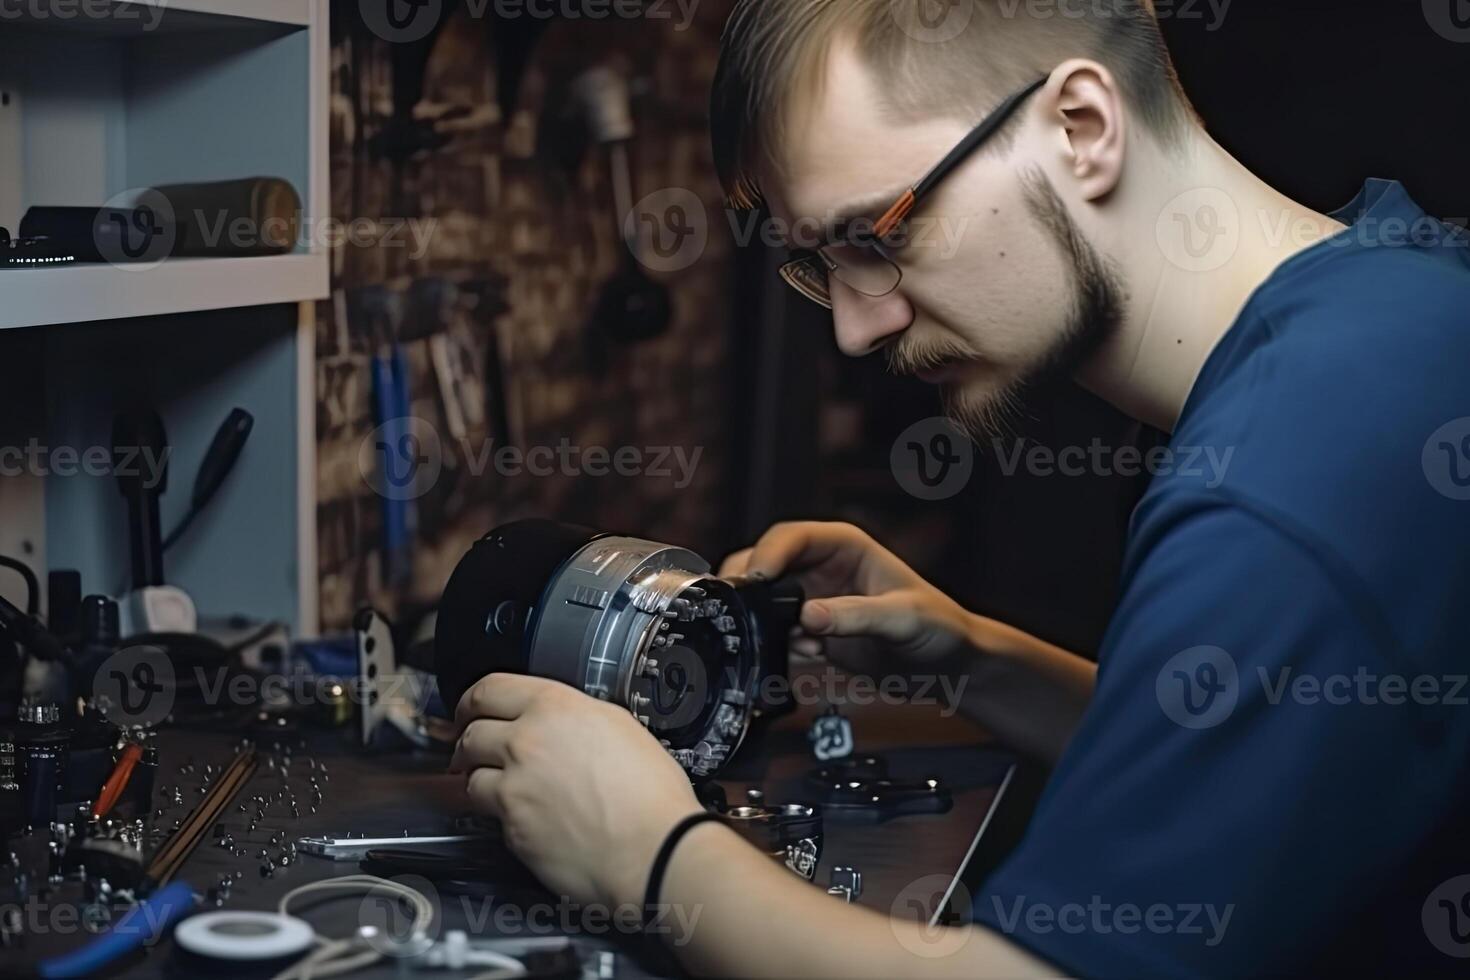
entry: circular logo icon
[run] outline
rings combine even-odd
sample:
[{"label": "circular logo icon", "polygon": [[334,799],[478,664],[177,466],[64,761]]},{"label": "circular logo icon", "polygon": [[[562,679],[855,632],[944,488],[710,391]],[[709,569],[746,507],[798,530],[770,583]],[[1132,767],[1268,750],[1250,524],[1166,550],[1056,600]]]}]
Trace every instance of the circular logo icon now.
[{"label": "circular logo icon", "polygon": [[[953,878],[942,873],[922,877],[904,887],[895,898],[890,907],[891,929],[902,946],[915,955],[931,959],[951,956],[961,951],[969,941],[970,931],[963,927],[969,923],[972,897],[962,883],[954,882],[955,891],[950,899],[949,908],[959,909],[962,921],[951,924],[934,924]],[[906,926],[915,922],[920,926],[917,932]]]},{"label": "circular logo icon", "polygon": [[1438,951],[1455,958],[1470,958],[1470,875],[1459,875],[1441,884],[1428,896],[1422,908],[1421,919],[1426,936]]},{"label": "circular logo icon", "polygon": [[625,217],[623,227],[625,241],[636,244],[635,256],[642,265],[657,272],[676,272],[689,268],[702,257],[708,244],[709,232],[706,209],[702,200],[689,189],[675,187],[657,191],[642,198]]},{"label": "circular logo icon", "polygon": [[376,36],[390,43],[413,43],[424,39],[432,32],[442,13],[444,0],[359,0],[359,7],[364,23]]},{"label": "circular logo icon", "polygon": [[1422,8],[1427,22],[1436,33],[1447,40],[1457,43],[1470,43],[1470,3],[1465,0],[1422,0]]},{"label": "circular logo icon", "polygon": [[414,907],[395,889],[376,884],[363,897],[359,905],[357,919],[359,933],[368,946],[386,957],[399,958],[420,956],[436,937],[435,928],[442,919],[442,903],[438,890],[430,880],[418,875],[401,875],[386,880],[418,891],[434,910],[429,920],[421,924],[422,933],[414,930]]},{"label": "circular logo icon", "polygon": [[129,271],[146,271],[156,267],[171,255],[177,242],[178,226],[173,208],[167,197],[155,189],[146,188],[125,191],[110,198],[96,214],[92,227],[93,240],[99,254],[108,263]]},{"label": "circular logo icon", "polygon": [[443,467],[442,447],[436,428],[421,418],[409,416],[391,420],[373,430],[359,443],[358,466],[363,479],[378,495],[391,500],[414,500],[429,492],[437,482]]},{"label": "circular logo icon", "polygon": [[709,703],[710,680],[707,668],[701,656],[692,648],[678,642],[656,649],[655,659],[659,661],[657,676],[650,679],[645,710],[633,712],[648,717],[650,730],[657,734],[681,729],[694,723],[703,715]]},{"label": "circular logo icon", "polygon": [[1424,472],[1430,484],[1438,493],[1452,500],[1470,500],[1470,417],[1463,417],[1447,423],[1432,434],[1424,446],[1421,459]]},{"label": "circular logo icon", "polygon": [[903,431],[893,445],[890,455],[890,465],[896,481],[910,495],[925,501],[938,501],[953,497],[968,485],[973,471],[974,459],[973,446],[968,437],[947,417],[934,417],[916,422]]},{"label": "circular logo icon", "polygon": [[177,690],[175,675],[171,661],[163,649],[154,646],[141,645],[124,648],[107,657],[99,666],[94,676],[92,690],[99,709],[109,721],[122,727],[153,726],[163,722],[173,710]]},{"label": "circular logo icon", "polygon": [[913,39],[922,43],[942,43],[955,39],[966,30],[974,16],[976,0],[890,0],[890,14],[903,32]]},{"label": "circular logo icon", "polygon": [[1199,646],[1181,652],[1172,657],[1160,671],[1156,680],[1156,696],[1166,716],[1180,726],[1191,729],[1207,729],[1223,723],[1234,712],[1239,696],[1238,671],[1234,660],[1228,652],[1219,647]]},{"label": "circular logo icon", "polygon": [[1189,272],[1208,272],[1221,268],[1233,259],[1240,245],[1241,223],[1239,210],[1232,198],[1221,189],[1204,187],[1184,192],[1171,200],[1161,212],[1156,224],[1156,241],[1167,260],[1177,267]]}]

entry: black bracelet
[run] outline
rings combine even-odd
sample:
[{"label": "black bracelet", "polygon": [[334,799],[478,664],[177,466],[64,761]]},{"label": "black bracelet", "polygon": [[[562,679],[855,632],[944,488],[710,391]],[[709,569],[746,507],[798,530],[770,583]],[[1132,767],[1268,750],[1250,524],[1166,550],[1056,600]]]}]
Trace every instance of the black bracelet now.
[{"label": "black bracelet", "polygon": [[646,888],[643,910],[643,929],[646,934],[657,920],[657,912],[663,878],[676,847],[686,834],[695,827],[705,822],[718,821],[722,819],[718,814],[710,812],[700,812],[689,816],[680,821],[667,835],[651,867]]}]

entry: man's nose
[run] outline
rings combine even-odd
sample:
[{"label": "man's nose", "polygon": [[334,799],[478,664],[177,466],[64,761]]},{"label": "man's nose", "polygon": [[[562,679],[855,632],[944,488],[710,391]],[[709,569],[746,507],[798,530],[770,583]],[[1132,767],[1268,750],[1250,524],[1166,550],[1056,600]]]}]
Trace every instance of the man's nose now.
[{"label": "man's nose", "polygon": [[913,323],[914,312],[910,303],[897,291],[883,297],[869,297],[834,279],[830,285],[835,333],[839,349],[847,356],[858,357],[866,356],[893,341]]}]

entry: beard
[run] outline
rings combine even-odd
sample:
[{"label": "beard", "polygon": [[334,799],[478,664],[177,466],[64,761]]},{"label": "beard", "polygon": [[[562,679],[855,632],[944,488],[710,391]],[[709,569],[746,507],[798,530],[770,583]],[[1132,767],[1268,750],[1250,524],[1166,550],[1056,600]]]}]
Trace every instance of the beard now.
[{"label": "beard", "polygon": [[[1056,245],[1071,273],[1072,301],[1061,331],[1046,352],[1018,375],[983,393],[964,383],[941,386],[945,415],[972,439],[1001,434],[1021,408],[1026,390],[1072,375],[1117,331],[1122,321],[1125,292],[1118,270],[1089,243],[1044,172],[1037,167],[1021,173],[1025,204],[1035,221]],[[887,348],[890,369],[896,373],[913,374],[955,363],[989,364],[984,354],[957,338],[949,337],[920,346],[899,343]]]}]

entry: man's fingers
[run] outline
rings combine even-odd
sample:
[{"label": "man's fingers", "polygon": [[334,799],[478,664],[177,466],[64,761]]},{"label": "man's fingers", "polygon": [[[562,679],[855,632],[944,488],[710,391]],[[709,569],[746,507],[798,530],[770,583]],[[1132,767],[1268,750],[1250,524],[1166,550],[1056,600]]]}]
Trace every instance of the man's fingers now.
[{"label": "man's fingers", "polygon": [[504,816],[500,796],[500,785],[505,776],[504,770],[489,768],[480,768],[471,772],[467,779],[466,791],[474,810],[478,813],[499,818]]},{"label": "man's fingers", "polygon": [[847,525],[829,523],[800,522],[776,525],[763,536],[751,550],[744,573],[773,579],[820,564],[856,542],[857,529]]},{"label": "man's fingers", "polygon": [[456,744],[448,771],[456,773],[469,772],[482,767],[504,768],[510,761],[508,744],[513,723],[502,720],[481,718],[471,721],[465,728]]},{"label": "man's fingers", "polygon": [[801,626],[813,636],[830,636],[847,637],[864,636],[875,637],[892,642],[905,642],[913,638],[917,630],[918,620],[914,603],[902,593],[891,593],[873,597],[852,596],[827,598],[805,602],[801,615]]},{"label": "man's fingers", "polygon": [[726,557],[720,567],[718,573],[719,577],[725,578],[745,575],[750,556],[753,552],[754,548],[745,548]]},{"label": "man's fingers", "polygon": [[546,684],[558,682],[512,674],[492,674],[478,682],[465,693],[457,706],[455,716],[456,727],[461,730],[476,718],[495,718],[509,721],[518,718],[536,695]]}]

